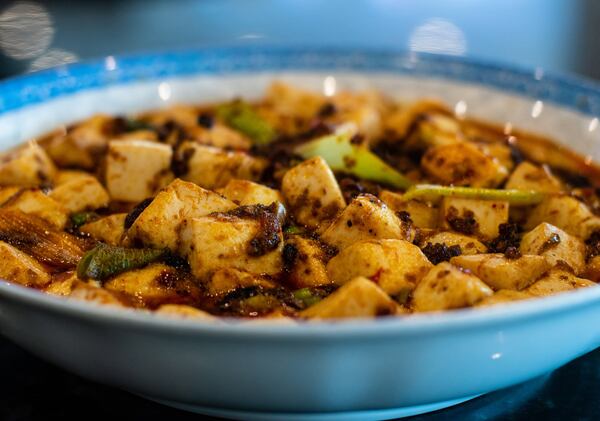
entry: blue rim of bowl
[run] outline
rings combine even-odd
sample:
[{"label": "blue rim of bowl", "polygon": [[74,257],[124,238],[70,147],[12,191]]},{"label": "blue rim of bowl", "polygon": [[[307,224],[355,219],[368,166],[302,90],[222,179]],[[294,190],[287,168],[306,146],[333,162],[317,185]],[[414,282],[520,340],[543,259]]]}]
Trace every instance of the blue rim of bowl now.
[{"label": "blue rim of bowl", "polygon": [[482,85],[540,100],[549,101],[592,116],[600,116],[600,85],[590,80],[578,77],[548,73],[540,69],[534,70],[471,59],[452,56],[430,54],[419,54],[403,51],[365,49],[281,47],[228,47],[115,56],[72,64],[8,79],[0,83],[0,114],[13,111],[56,98],[82,91],[135,82],[157,80],[201,74],[216,75],[272,71],[350,71],[362,73],[384,72],[423,77],[440,78]]},{"label": "blue rim of bowl", "polygon": [[[17,110],[56,98],[87,90],[142,81],[149,81],[202,74],[216,75],[273,71],[351,71],[359,73],[393,73],[453,80],[486,86],[541,100],[546,100],[589,115],[600,115],[600,86],[580,78],[540,73],[535,71],[456,57],[391,51],[366,50],[262,47],[257,48],[235,47],[113,57],[74,64],[17,77],[0,82],[0,114]],[[600,288],[566,293],[542,299],[534,299],[486,309],[466,309],[447,312],[368,320],[356,320],[288,325],[274,323],[220,323],[158,316],[146,311],[122,309],[61,298],[0,280],[0,295],[24,304],[91,320],[98,318],[143,329],[155,329],[180,334],[233,335],[237,337],[303,339],[314,337],[321,339],[380,337],[392,334],[421,335],[517,322],[521,320],[551,316],[559,313],[600,305]]]}]

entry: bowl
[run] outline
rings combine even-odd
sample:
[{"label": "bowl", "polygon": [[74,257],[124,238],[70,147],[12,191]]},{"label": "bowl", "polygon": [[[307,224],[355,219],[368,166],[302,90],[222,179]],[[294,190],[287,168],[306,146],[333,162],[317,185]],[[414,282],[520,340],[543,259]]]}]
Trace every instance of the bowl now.
[{"label": "bowl", "polygon": [[[101,307],[84,302],[71,301],[0,281],[0,332],[36,355],[79,375],[185,410],[235,419],[360,420],[394,418],[443,408],[488,392],[540,376],[600,346],[600,287],[497,307],[372,320],[355,320],[335,323],[215,322],[172,319],[141,311]],[[4,149],[62,124],[68,124],[97,112],[118,113],[140,111],[179,102],[207,102],[241,96],[258,97],[273,78],[331,93],[340,89],[377,88],[394,97],[408,99],[435,96],[454,106],[456,112],[548,135],[593,160],[600,159],[600,132],[596,115],[600,115],[600,89],[592,83],[570,77],[547,75],[542,69],[524,70],[453,57],[422,55],[390,51],[269,48],[233,48],[107,58],[23,76],[0,83],[0,145]]]}]

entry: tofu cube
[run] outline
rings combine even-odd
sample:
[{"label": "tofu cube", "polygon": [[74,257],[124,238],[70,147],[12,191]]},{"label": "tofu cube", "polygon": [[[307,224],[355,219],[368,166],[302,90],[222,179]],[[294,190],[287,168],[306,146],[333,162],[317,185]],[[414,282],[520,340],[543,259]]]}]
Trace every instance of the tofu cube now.
[{"label": "tofu cube", "polygon": [[528,219],[525,225],[525,229],[531,229],[544,222],[551,224],[563,230],[569,234],[577,236],[584,240],[594,231],[600,229],[600,218],[594,215],[586,205],[575,198],[566,196],[552,196],[547,198],[538,205],[531,211]]},{"label": "tofu cube", "polygon": [[175,160],[181,164],[180,177],[185,180],[193,182],[206,189],[216,189],[224,186],[232,179],[258,180],[269,163],[262,158],[254,157],[244,152],[238,151],[227,151],[215,147],[203,145],[193,142],[186,142],[179,147]]},{"label": "tofu cube", "polygon": [[422,170],[436,182],[447,185],[482,187],[497,187],[506,177],[508,172],[506,168],[500,164],[498,160],[486,154],[474,144],[467,142],[458,142],[429,148],[422,158],[421,163]]},{"label": "tofu cube", "polygon": [[49,284],[51,280],[51,276],[38,261],[5,242],[0,241],[0,259],[2,263],[0,266],[0,279],[20,284],[25,286],[38,287],[43,287]]},{"label": "tofu cube", "polygon": [[240,206],[245,205],[262,204],[267,206],[274,202],[283,203],[283,197],[279,191],[251,181],[235,179],[236,180],[230,180],[225,187],[219,190],[218,192],[228,199],[240,205]]},{"label": "tofu cube", "polygon": [[508,259],[502,254],[478,254],[474,255],[452,257],[450,261],[454,265],[470,271],[494,290],[508,289],[515,290],[521,290],[527,287],[531,284],[551,267],[551,265],[544,256],[530,255],[524,255],[516,259]]},{"label": "tofu cube", "polygon": [[581,288],[597,286],[597,284],[589,280],[578,277],[567,271],[556,268],[550,271],[544,276],[538,280],[526,289],[526,292],[534,296],[541,297],[548,296],[564,292],[571,291]]},{"label": "tofu cube", "polygon": [[68,298],[71,299],[86,301],[98,305],[106,305],[116,307],[124,307],[123,303],[113,292],[88,282],[79,281],[74,283],[72,290]]},{"label": "tofu cube", "polygon": [[586,266],[585,272],[583,273],[583,277],[592,281],[598,283],[600,282],[600,256],[593,256],[589,261]]},{"label": "tofu cube", "polygon": [[379,198],[391,209],[395,212],[407,212],[415,226],[421,228],[433,229],[438,227],[439,215],[439,209],[430,205],[414,200],[405,201],[400,194],[384,190],[379,194]]},{"label": "tofu cube", "polygon": [[26,188],[19,191],[2,204],[2,208],[17,209],[24,213],[36,216],[44,220],[56,228],[61,229],[65,227],[68,217],[67,212],[61,203],[47,195],[38,189]]},{"label": "tofu cube", "polygon": [[107,127],[111,125],[113,118],[107,115],[98,114],[76,125],[68,131],[64,130],[57,133],[49,139],[45,147],[51,158],[61,167],[70,167],[81,168],[91,170],[97,166],[99,156],[105,151],[108,142]]},{"label": "tofu cube", "polygon": [[224,212],[235,208],[236,204],[216,193],[204,189],[192,183],[176,179],[157,195],[147,208],[141,213],[127,232],[127,244],[137,241],[150,247],[163,248],[168,248],[173,251],[178,251],[180,244],[180,226],[186,219],[202,217],[214,212]]},{"label": "tofu cube", "polygon": [[162,264],[152,264],[144,268],[132,270],[117,275],[104,283],[104,288],[125,297],[135,305],[142,307],[156,307],[161,304],[188,304],[197,301],[200,295],[200,289],[190,278],[183,275],[175,268]]},{"label": "tofu cube", "polygon": [[499,225],[508,221],[509,213],[509,202],[458,198],[456,197],[445,197],[442,201],[440,214],[441,218],[440,225],[444,228],[453,230],[468,235],[474,235],[487,240],[497,237],[499,233]]},{"label": "tofu cube", "polygon": [[529,190],[554,193],[562,191],[562,186],[560,181],[552,175],[549,168],[545,166],[539,167],[527,161],[523,161],[517,166],[510,176],[505,186],[506,189]]},{"label": "tofu cube", "polygon": [[243,270],[253,274],[277,275],[283,270],[282,256],[283,242],[283,234],[279,233],[280,241],[277,247],[273,250],[258,256],[251,255],[250,250],[252,241],[262,229],[260,222],[256,220],[221,216],[206,216],[186,221],[182,229],[182,243],[184,248],[182,254],[186,255],[194,276],[201,280],[208,281],[213,273],[220,269],[231,268]]},{"label": "tofu cube", "polygon": [[124,224],[127,213],[118,213],[111,215],[99,219],[95,221],[84,224],[78,229],[82,232],[89,234],[92,238],[110,245],[120,245],[125,232]]},{"label": "tofu cube", "polygon": [[493,295],[493,291],[483,282],[477,277],[454,266],[447,262],[442,262],[431,269],[423,279],[418,284],[412,295],[412,306],[416,312],[440,311],[473,306],[485,298]]},{"label": "tofu cube", "polygon": [[475,238],[468,236],[452,232],[438,232],[426,237],[421,241],[420,245],[421,249],[429,244],[444,244],[449,247],[457,245],[460,247],[462,255],[470,255],[483,253],[487,253],[487,247],[481,242]]},{"label": "tofu cube", "polygon": [[300,313],[300,317],[311,319],[332,319],[355,318],[370,318],[381,316],[394,314],[397,305],[382,289],[368,279],[361,277],[357,277],[348,282],[323,300],[313,305]]},{"label": "tofu cube", "polygon": [[252,147],[252,142],[248,137],[237,131],[232,129],[218,121],[213,123],[212,127],[208,129],[203,127],[197,126],[186,128],[186,134],[198,143],[224,149],[237,150],[248,150]]},{"label": "tofu cube", "polygon": [[53,199],[60,203],[70,213],[75,213],[87,210],[93,210],[107,206],[110,200],[108,193],[96,177],[84,172],[74,171],[65,171],[58,174],[55,185],[49,195]]},{"label": "tofu cube", "polygon": [[371,195],[360,195],[352,201],[321,235],[321,239],[325,242],[336,247],[341,250],[358,241],[372,239],[398,239],[410,241],[414,238],[414,231],[410,224],[399,219],[392,210],[387,207],[382,201]]},{"label": "tofu cube", "polygon": [[486,297],[481,301],[476,304],[477,307],[484,307],[510,303],[512,302],[524,300],[534,298],[534,296],[525,291],[507,290],[503,289],[496,292],[491,296]]},{"label": "tofu cube", "polygon": [[341,191],[333,173],[322,157],[315,157],[305,161],[286,172],[283,178],[281,190],[296,222],[311,229],[324,229],[346,205]]},{"label": "tofu cube", "polygon": [[369,240],[357,242],[344,249],[327,263],[327,272],[330,280],[336,284],[342,285],[359,276],[369,279],[378,285],[387,293],[393,296],[406,296],[419,282],[433,266],[427,258],[418,247],[406,241],[400,240]]},{"label": "tofu cube", "polygon": [[317,241],[297,236],[291,236],[287,241],[284,250],[286,269],[288,280],[294,287],[299,288],[319,286],[332,283],[328,277],[325,263],[327,256]]},{"label": "tofu cube", "polygon": [[138,202],[152,196],[172,180],[173,176],[170,170],[172,154],[172,150],[169,145],[140,140],[109,141],[106,165],[106,184],[110,195],[113,200],[129,202]]},{"label": "tofu cube", "polygon": [[214,321],[218,321],[218,319],[214,316],[209,313],[188,305],[178,304],[164,304],[159,307],[154,313],[163,316],[187,319],[207,320]]},{"label": "tofu cube", "polygon": [[0,186],[10,186],[35,187],[52,182],[56,174],[56,167],[45,151],[36,142],[31,142],[26,145],[17,149],[0,154]]},{"label": "tofu cube", "polygon": [[229,268],[225,268],[216,271],[212,276],[210,280],[206,285],[208,293],[213,296],[223,296],[236,290],[236,289],[250,287],[261,287],[267,289],[276,288],[276,285],[266,277],[254,274],[237,269]]},{"label": "tofu cube", "polygon": [[67,272],[57,276],[53,278],[50,284],[44,288],[44,292],[54,295],[63,296],[69,296],[77,282],[79,282],[76,273],[71,272]]},{"label": "tofu cube", "polygon": [[585,268],[585,261],[586,247],[582,240],[548,223],[542,223],[523,236],[520,246],[520,250],[522,254],[540,255],[545,256],[552,265],[562,262],[569,266],[576,273],[582,273]]}]

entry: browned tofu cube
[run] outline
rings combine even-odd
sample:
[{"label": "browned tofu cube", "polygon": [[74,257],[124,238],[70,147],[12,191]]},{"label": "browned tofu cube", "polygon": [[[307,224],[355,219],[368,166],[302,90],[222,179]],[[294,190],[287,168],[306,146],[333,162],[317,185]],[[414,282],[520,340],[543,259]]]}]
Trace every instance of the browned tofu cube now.
[{"label": "browned tofu cube", "polygon": [[104,188],[97,178],[87,173],[78,171],[60,171],[56,177],[55,186],[49,194],[50,197],[59,203],[70,213],[80,212],[86,210],[93,210],[107,206],[110,200],[108,193]]},{"label": "browned tofu cube", "polygon": [[507,290],[503,289],[496,292],[491,296],[486,297],[481,301],[476,304],[477,307],[482,307],[491,306],[510,303],[523,300],[534,298],[534,296],[525,291]]},{"label": "browned tofu cube", "polygon": [[571,291],[581,288],[597,286],[597,284],[589,280],[578,277],[567,271],[557,268],[551,270],[544,276],[531,285],[525,290],[530,294],[540,297],[552,295],[564,292]]},{"label": "browned tofu cube", "polygon": [[487,252],[487,247],[481,242],[475,238],[468,236],[452,232],[440,232],[424,237],[420,244],[421,249],[429,244],[444,244],[449,247],[455,246],[459,246],[462,255],[467,255],[478,254]]},{"label": "browned tofu cube", "polygon": [[559,192],[562,190],[561,182],[551,174],[549,167],[543,166],[539,167],[529,162],[525,161],[518,165],[509,178],[505,186],[506,189],[529,190],[554,193]]},{"label": "browned tofu cube", "polygon": [[437,228],[439,219],[439,209],[430,205],[414,200],[404,201],[401,194],[384,190],[379,194],[379,198],[395,212],[407,212],[409,215],[414,225],[420,228],[428,228],[432,229]]},{"label": "browned tofu cube", "polygon": [[197,301],[200,295],[200,289],[189,277],[182,274],[172,267],[162,264],[152,264],[144,268],[132,270],[117,275],[104,283],[104,288],[127,297],[130,302],[137,306],[148,307],[155,307],[161,304],[188,304]]},{"label": "browned tofu cube", "polygon": [[600,282],[600,256],[593,256],[589,261],[586,266],[586,268],[583,274],[583,277],[592,281],[598,283]]},{"label": "browned tofu cube", "polygon": [[504,289],[521,290],[527,287],[532,283],[552,266],[545,257],[534,255],[524,255],[516,259],[509,259],[501,254],[476,254],[478,255],[459,256],[452,258],[450,262],[459,267],[469,270],[492,288],[496,290]]},{"label": "browned tofu cube", "polygon": [[400,239],[410,241],[414,238],[414,232],[410,223],[400,220],[382,201],[371,195],[361,195],[353,200],[321,235],[323,241],[340,249],[347,247],[358,241],[372,239]]},{"label": "browned tofu cube", "polygon": [[0,265],[0,279],[1,279],[27,286],[38,287],[42,287],[50,283],[51,279],[49,274],[39,262],[31,257],[12,246],[4,242],[0,241],[0,259],[2,263]]},{"label": "browned tofu cube", "polygon": [[180,226],[187,219],[205,216],[213,212],[224,212],[235,208],[236,204],[216,193],[204,189],[192,183],[176,179],[155,197],[148,207],[141,213],[127,232],[127,243],[137,240],[148,246],[159,248],[168,248],[176,252],[180,246]]},{"label": "browned tofu cube", "polygon": [[331,319],[354,318],[369,318],[386,315],[394,314],[397,306],[393,300],[381,289],[374,283],[365,278],[359,277],[348,282],[323,300],[313,305],[300,313],[300,317],[311,319]]},{"label": "browned tofu cube", "polygon": [[32,188],[26,188],[20,190],[1,205],[4,208],[17,209],[24,213],[37,216],[56,228],[61,229],[65,227],[68,218],[67,211],[63,204],[42,192],[41,190]]},{"label": "browned tofu cube", "polygon": [[522,237],[520,248],[522,254],[535,254],[545,256],[552,265],[562,262],[569,266],[577,273],[582,273],[585,268],[585,256],[586,250],[585,245],[582,240],[548,223],[542,223]]},{"label": "browned tofu cube", "polygon": [[412,305],[415,311],[422,312],[447,310],[451,309],[467,307],[475,305],[486,297],[490,296],[494,293],[487,285],[478,278],[470,273],[462,270],[446,262],[442,262],[431,269],[423,279],[418,284],[412,295]]},{"label": "browned tofu cube", "polygon": [[547,198],[530,212],[525,228],[532,229],[541,223],[545,222],[553,225],[572,235],[579,237],[584,240],[594,231],[600,229],[600,218],[594,215],[586,205],[575,198],[566,196],[551,196]]},{"label": "browned tofu cube", "polygon": [[327,272],[331,281],[339,285],[343,284],[358,276],[367,278],[379,285],[384,291],[393,296],[406,296],[418,283],[433,266],[417,246],[402,240],[368,240],[357,242],[341,251],[338,255],[331,259],[327,265]]},{"label": "browned tofu cube", "polygon": [[492,239],[498,236],[499,230],[499,225],[508,221],[509,213],[509,202],[458,198],[456,197],[445,197],[442,201],[440,212],[441,220],[441,226],[467,235],[475,235],[483,239]]},{"label": "browned tofu cube", "polygon": [[318,286],[325,285],[331,283],[328,277],[325,262],[327,258],[326,254],[317,241],[297,236],[291,236],[287,241],[284,249],[284,253],[288,258],[286,265],[287,279],[294,287],[299,288]]},{"label": "browned tofu cube", "polygon": [[191,306],[179,304],[163,304],[154,312],[162,316],[186,319],[193,319],[204,320],[217,321],[218,319],[210,314],[206,312]]},{"label": "browned tofu cube", "polygon": [[172,180],[173,176],[170,170],[172,155],[172,150],[169,145],[141,140],[116,140],[109,142],[106,163],[106,184],[110,195],[113,200],[129,202],[138,202],[152,196]]},{"label": "browned tofu cube", "polygon": [[239,269],[255,274],[278,275],[283,269],[282,256],[283,240],[281,232],[278,233],[280,240],[273,250],[264,250],[264,254],[256,254],[252,249],[253,240],[263,228],[258,220],[219,216],[207,216],[205,217],[191,219],[182,230],[183,254],[187,256],[193,275],[202,280],[208,280],[214,272],[220,269],[229,268]]},{"label": "browned tofu cube", "polygon": [[98,220],[85,224],[80,227],[80,231],[89,234],[95,239],[111,245],[119,245],[124,235],[125,229],[124,225],[127,214],[123,213],[118,213],[98,219]]},{"label": "browned tofu cube", "polygon": [[178,174],[182,179],[193,182],[206,189],[216,189],[224,186],[232,179],[258,180],[269,163],[264,159],[252,156],[245,152],[237,151],[228,151],[210,146],[202,145],[192,142],[186,142],[177,150],[176,161],[181,163],[181,174]]},{"label": "browned tofu cube", "polygon": [[26,145],[17,149],[4,153],[0,155],[0,186],[11,186],[34,187],[50,183],[54,178],[57,170],[54,164],[44,150],[36,142],[31,142]]},{"label": "browned tofu cube", "polygon": [[292,214],[297,222],[312,229],[326,228],[327,226],[346,205],[341,191],[333,173],[322,157],[315,157],[300,164],[287,171],[282,181],[282,192]]},{"label": "browned tofu cube", "polygon": [[421,166],[425,172],[437,182],[441,184],[462,186],[483,187],[496,187],[507,177],[507,169],[499,163],[497,159],[485,154],[481,149],[469,142],[459,142],[429,148],[421,160]]},{"label": "browned tofu cube", "polygon": [[270,280],[266,276],[258,275],[241,270],[232,268],[225,268],[216,271],[212,276],[209,282],[206,284],[208,293],[213,296],[223,296],[240,288],[255,287],[261,287],[267,289],[271,289],[277,286]]},{"label": "browned tofu cube", "polygon": [[218,190],[218,192],[228,199],[242,206],[247,205],[262,204],[267,206],[275,202],[283,203],[283,197],[279,191],[251,181],[235,179],[236,180],[230,180],[224,188]]}]

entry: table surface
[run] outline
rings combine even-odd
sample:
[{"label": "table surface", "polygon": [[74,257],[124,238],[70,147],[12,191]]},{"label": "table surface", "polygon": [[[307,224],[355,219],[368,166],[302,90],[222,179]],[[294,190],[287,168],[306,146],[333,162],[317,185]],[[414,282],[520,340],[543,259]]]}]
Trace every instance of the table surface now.
[{"label": "table surface", "polygon": [[[124,419],[133,420],[197,420],[201,417],[162,406],[121,391],[91,382],[66,372],[31,355],[0,336],[0,372],[3,380],[0,385],[0,420],[93,420],[97,419],[108,420]],[[600,348],[594,352],[580,358],[553,373],[517,386],[489,394],[452,408],[408,419],[412,421],[471,420],[583,420],[595,420],[600,418]]]}]

